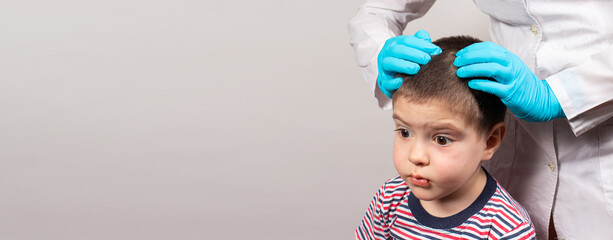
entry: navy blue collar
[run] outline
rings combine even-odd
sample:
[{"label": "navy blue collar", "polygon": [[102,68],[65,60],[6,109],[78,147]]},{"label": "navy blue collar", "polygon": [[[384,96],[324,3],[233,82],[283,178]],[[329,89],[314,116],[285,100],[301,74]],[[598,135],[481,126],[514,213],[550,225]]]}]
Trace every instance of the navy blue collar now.
[{"label": "navy blue collar", "polygon": [[430,215],[423,207],[420,202],[414,195],[412,191],[408,197],[408,202],[409,208],[416,219],[420,224],[437,229],[449,229],[457,227],[464,223],[472,216],[479,212],[486,204],[496,191],[497,187],[497,184],[495,180],[484,168],[487,178],[486,184],[483,190],[476,200],[469,206],[467,208],[456,214],[448,217],[441,218]]}]

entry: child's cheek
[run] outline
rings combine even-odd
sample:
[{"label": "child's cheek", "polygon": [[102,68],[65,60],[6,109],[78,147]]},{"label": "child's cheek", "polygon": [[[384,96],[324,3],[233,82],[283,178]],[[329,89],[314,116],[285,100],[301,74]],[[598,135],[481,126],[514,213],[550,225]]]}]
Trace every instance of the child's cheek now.
[{"label": "child's cheek", "polygon": [[402,143],[404,142],[396,138],[394,139],[393,154],[393,162],[396,169],[399,174],[399,175],[404,176],[408,175],[410,172],[410,162],[408,159],[408,153],[406,143]]}]

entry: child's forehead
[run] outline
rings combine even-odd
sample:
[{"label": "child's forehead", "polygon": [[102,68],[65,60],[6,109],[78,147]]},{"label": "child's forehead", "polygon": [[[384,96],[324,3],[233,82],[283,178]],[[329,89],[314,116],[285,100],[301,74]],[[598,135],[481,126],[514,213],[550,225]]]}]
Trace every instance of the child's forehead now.
[{"label": "child's forehead", "polygon": [[431,112],[446,113],[456,115],[457,118],[461,118],[465,117],[461,110],[460,111],[461,105],[460,103],[452,103],[448,101],[440,99],[434,99],[423,100],[413,100],[399,99],[393,102],[393,111],[409,111],[415,108],[419,108],[423,110],[427,110]]},{"label": "child's forehead", "polygon": [[429,121],[427,120],[435,121],[443,119],[451,120],[465,126],[474,125],[469,120],[468,114],[466,112],[464,107],[460,106],[460,103],[455,104],[445,101],[437,99],[432,99],[425,101],[414,101],[402,99],[395,100],[393,106],[394,117],[400,120],[410,121],[408,120],[419,118],[423,121]]}]

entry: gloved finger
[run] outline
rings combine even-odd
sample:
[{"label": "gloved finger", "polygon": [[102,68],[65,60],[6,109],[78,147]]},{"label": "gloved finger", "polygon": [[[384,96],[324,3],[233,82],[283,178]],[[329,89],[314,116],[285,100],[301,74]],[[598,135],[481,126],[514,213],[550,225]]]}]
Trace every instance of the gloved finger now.
[{"label": "gloved finger", "polygon": [[490,49],[472,49],[474,50],[466,51],[461,54],[457,55],[454,61],[454,65],[458,67],[465,66],[470,64],[481,63],[486,63],[490,62],[499,64],[505,66],[509,65],[510,57],[507,52],[503,52],[498,50]]},{"label": "gloved finger", "polygon": [[384,89],[382,85],[383,80],[380,77],[377,81],[378,88],[379,88],[382,93],[384,93],[384,95],[391,99],[392,99],[392,95],[394,94]]},{"label": "gloved finger", "polygon": [[503,84],[494,81],[482,79],[476,79],[468,82],[468,86],[473,89],[489,93],[494,95],[500,98],[501,99],[507,99],[509,94],[509,87]]},{"label": "gloved finger", "polygon": [[477,63],[479,64],[474,64],[466,66],[459,68],[456,72],[457,76],[461,78],[476,78],[485,77],[492,78],[503,84],[507,84],[512,77],[510,68],[501,65],[496,63]]},{"label": "gloved finger", "polygon": [[380,87],[384,89],[389,92],[393,92],[399,89],[403,82],[403,79],[399,77],[396,78],[384,81],[381,82]]},{"label": "gloved finger", "polygon": [[501,46],[491,42],[487,41],[485,42],[481,42],[472,44],[462,49],[456,53],[456,57],[466,52],[467,51],[473,51],[479,49],[490,49],[503,52],[508,52],[508,50]]},{"label": "gloved finger", "polygon": [[427,64],[431,59],[430,55],[420,50],[402,45],[397,45],[393,47],[391,47],[388,51],[387,56],[406,60],[417,63],[423,65]]},{"label": "gloved finger", "polygon": [[415,74],[419,71],[420,67],[417,63],[412,62],[397,58],[390,57],[386,57],[378,64],[381,64],[381,67],[385,72],[390,73],[402,73],[410,75],[414,75]]},{"label": "gloved finger", "polygon": [[441,53],[442,49],[436,45],[432,43],[416,37],[412,36],[400,36],[395,39],[394,43],[403,45],[417,49],[432,55],[436,55]]},{"label": "gloved finger", "polygon": [[430,34],[425,30],[419,30],[413,35],[416,37],[423,40],[430,42],[432,42]]}]

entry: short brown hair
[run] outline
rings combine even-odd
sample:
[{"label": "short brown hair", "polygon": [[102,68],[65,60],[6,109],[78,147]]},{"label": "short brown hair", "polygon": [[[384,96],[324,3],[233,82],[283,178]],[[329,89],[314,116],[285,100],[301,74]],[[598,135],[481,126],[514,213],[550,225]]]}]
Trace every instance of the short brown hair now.
[{"label": "short brown hair", "polygon": [[460,78],[456,75],[457,68],[453,64],[457,52],[465,47],[475,43],[481,42],[481,40],[468,36],[452,36],[439,39],[433,42],[443,50],[441,54],[432,56],[431,60],[426,65],[422,65],[421,68],[416,75],[406,75],[402,74],[398,75],[404,79],[402,86],[393,95],[393,103],[400,99],[421,104],[428,103],[436,101],[449,107],[450,111],[464,116],[466,121],[473,125],[479,133],[484,133],[494,125],[500,122],[504,122],[506,107],[499,98],[491,94],[471,89],[468,87],[467,82],[472,79]]}]

